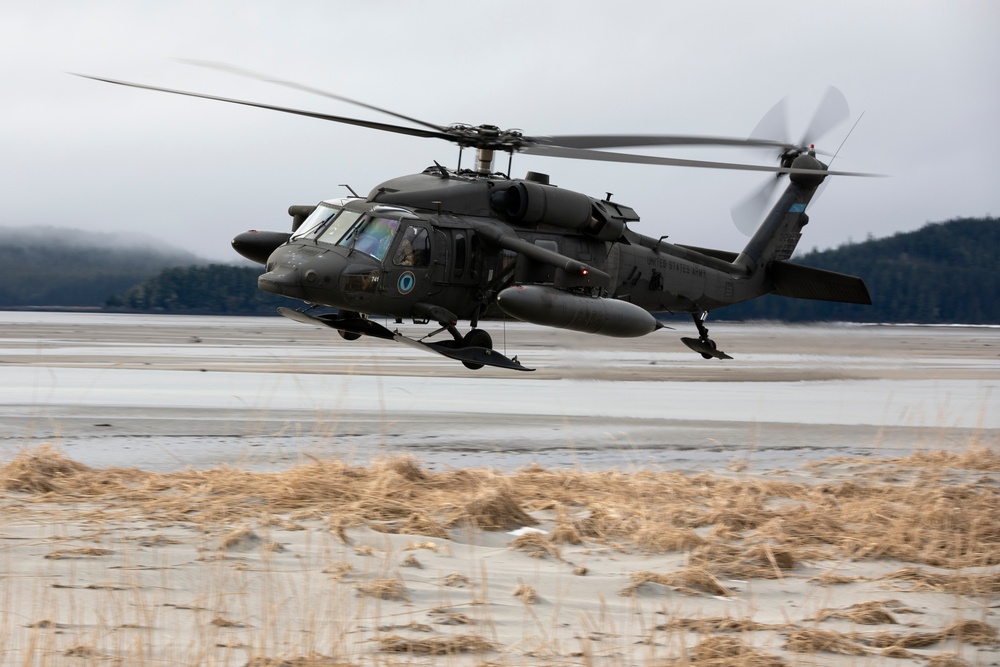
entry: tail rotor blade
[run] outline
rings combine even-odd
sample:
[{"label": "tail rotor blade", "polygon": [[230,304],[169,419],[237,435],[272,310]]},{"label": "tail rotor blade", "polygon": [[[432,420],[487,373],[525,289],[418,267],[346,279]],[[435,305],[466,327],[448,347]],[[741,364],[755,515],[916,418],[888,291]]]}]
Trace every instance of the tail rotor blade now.
[{"label": "tail rotor blade", "polygon": [[836,126],[849,119],[850,115],[848,103],[843,93],[831,85],[827,90],[819,106],[803,136],[799,144],[806,147],[811,143],[815,142]]},{"label": "tail rotor blade", "polygon": [[761,222],[765,211],[779,183],[779,178],[773,177],[765,181],[763,186],[751,193],[745,198],[731,208],[732,218],[738,230],[746,236],[752,236],[757,229]]},{"label": "tail rotor blade", "polygon": [[788,144],[789,138],[787,115],[787,97],[780,100],[765,114],[748,137],[753,140],[769,139],[778,141],[784,144]]}]

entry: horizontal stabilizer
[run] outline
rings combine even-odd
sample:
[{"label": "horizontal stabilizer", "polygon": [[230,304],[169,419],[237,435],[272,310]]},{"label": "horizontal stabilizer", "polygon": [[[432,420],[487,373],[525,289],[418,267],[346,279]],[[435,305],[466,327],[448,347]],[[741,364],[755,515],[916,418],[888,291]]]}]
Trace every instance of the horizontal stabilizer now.
[{"label": "horizontal stabilizer", "polygon": [[774,283],[774,294],[794,298],[871,305],[872,301],[865,283],[861,278],[783,261],[771,263],[768,274]]}]

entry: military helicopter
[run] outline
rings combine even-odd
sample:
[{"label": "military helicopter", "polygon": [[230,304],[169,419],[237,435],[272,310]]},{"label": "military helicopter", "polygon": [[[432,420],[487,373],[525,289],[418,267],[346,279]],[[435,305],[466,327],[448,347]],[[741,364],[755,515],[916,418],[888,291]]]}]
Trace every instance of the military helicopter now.
[{"label": "military helicopter", "polygon": [[[872,303],[863,279],[789,262],[808,218],[806,208],[825,179],[830,175],[872,176],[828,169],[810,142],[848,116],[844,96],[831,87],[801,142],[755,137],[784,113],[779,102],[749,139],[668,135],[586,135],[532,136],[491,125],[438,125],[315,88],[224,65],[197,63],[314,93],[406,121],[408,125],[384,123],[91,76],[85,77],[119,85],[225,102],[411,136],[445,140],[460,146],[458,164],[454,169],[435,163],[421,173],[389,179],[367,193],[290,207],[291,232],[247,231],[236,235],[231,244],[243,256],[264,265],[258,288],[306,303],[302,308],[279,307],[280,314],[298,322],[335,328],[346,341],[368,336],[399,342],[455,359],[471,370],[488,366],[525,371],[533,370],[493,349],[491,337],[479,324],[486,319],[507,316],[530,323],[614,337],[639,337],[664,327],[652,313],[689,313],[699,335],[680,339],[705,359],[731,359],[710,337],[705,322],[710,311],[771,293],[797,298],[866,304]],[[658,165],[771,172],[775,175],[744,207],[757,230],[740,253],[671,243],[632,230],[639,217],[633,209],[606,196],[599,199],[553,185],[546,174],[529,172],[521,179],[509,175],[514,153],[565,158]],[[740,164],[610,152],[609,147],[680,146],[742,146],[774,149],[779,165]],[[437,325],[434,331],[417,340],[374,321],[373,316]],[[784,175],[790,181],[767,215],[757,226],[772,190]],[[508,173],[494,171],[497,153],[508,153]],[[464,149],[475,149],[475,164],[469,169],[460,165]],[[458,325],[464,319],[471,325],[464,335]],[[445,332],[444,340],[429,340]]]}]

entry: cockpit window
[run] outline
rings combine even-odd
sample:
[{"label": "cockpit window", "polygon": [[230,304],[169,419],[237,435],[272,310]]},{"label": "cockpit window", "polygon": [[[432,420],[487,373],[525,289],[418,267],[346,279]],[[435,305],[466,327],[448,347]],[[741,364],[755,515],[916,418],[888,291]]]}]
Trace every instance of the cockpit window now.
[{"label": "cockpit window", "polygon": [[427,228],[411,225],[406,227],[402,234],[402,238],[393,257],[393,263],[397,266],[404,266],[425,267],[429,265],[430,257],[430,248]]},{"label": "cockpit window", "polygon": [[380,261],[384,259],[392,242],[400,223],[397,219],[381,217],[369,217],[342,238],[337,245],[352,247],[356,250],[369,255]]},{"label": "cockpit window", "polygon": [[298,229],[291,235],[291,239],[295,239],[311,235],[316,232],[343,209],[325,204],[320,204],[314,210],[302,223]]},{"label": "cockpit window", "polygon": [[340,244],[340,242],[351,229],[362,215],[362,213],[348,210],[343,210],[317,239],[318,241],[333,244]]}]

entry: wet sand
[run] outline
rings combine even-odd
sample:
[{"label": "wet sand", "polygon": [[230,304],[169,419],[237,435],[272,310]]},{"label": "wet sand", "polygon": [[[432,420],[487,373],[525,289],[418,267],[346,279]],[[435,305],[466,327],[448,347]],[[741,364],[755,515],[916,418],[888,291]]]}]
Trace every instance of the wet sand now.
[{"label": "wet sand", "polygon": [[[469,371],[456,362],[387,341],[343,341],[335,332],[275,318],[226,318],[0,313],[0,448],[56,440],[74,456],[95,465],[142,463],[165,468],[239,461],[252,464],[294,460],[303,451],[367,458],[394,452],[416,453],[434,464],[491,465],[511,469],[534,460],[604,467],[647,463],[708,469],[741,455],[771,468],[840,452],[899,454],[930,444],[967,442],[972,437],[995,439],[1000,422],[1000,329],[981,327],[788,326],[713,324],[712,335],[735,360],[703,360],[678,341],[688,331],[663,331],[638,339],[612,339],[518,324],[488,323],[496,347],[538,369],[530,374],[488,369]],[[422,336],[431,328],[409,326],[402,329]]]}]

